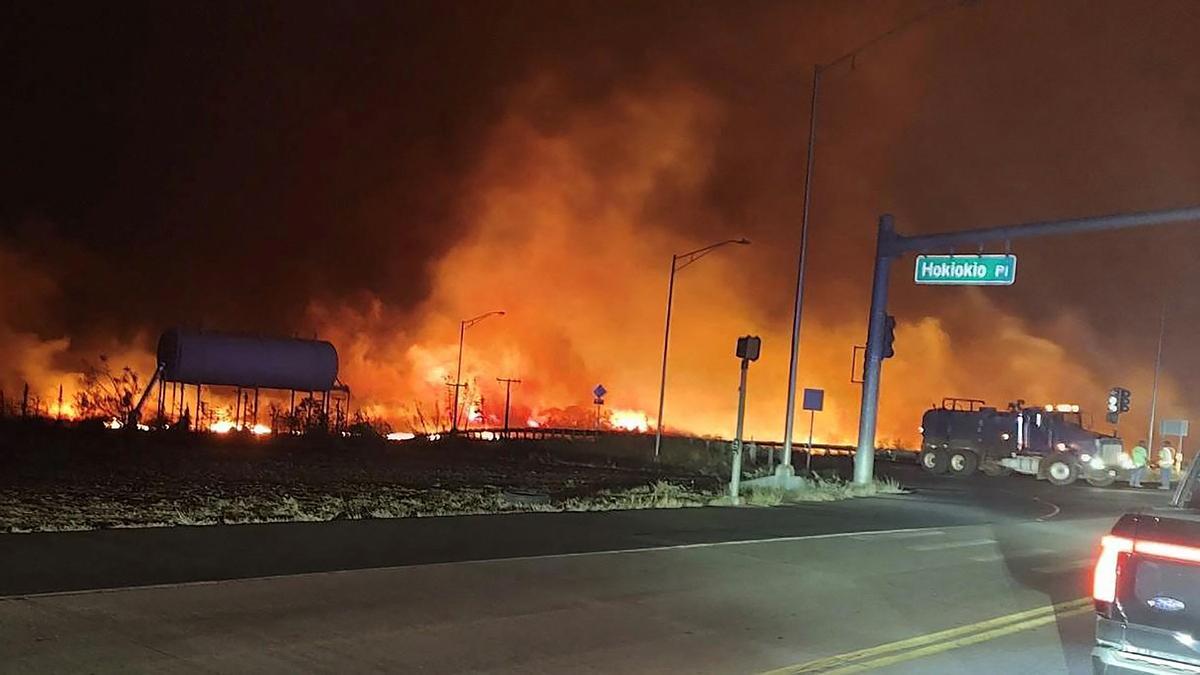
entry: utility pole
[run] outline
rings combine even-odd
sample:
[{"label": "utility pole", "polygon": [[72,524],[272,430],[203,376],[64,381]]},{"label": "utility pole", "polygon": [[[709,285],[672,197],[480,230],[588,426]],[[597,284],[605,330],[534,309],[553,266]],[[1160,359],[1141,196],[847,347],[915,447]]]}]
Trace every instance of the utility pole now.
[{"label": "utility pole", "polygon": [[882,215],[879,220],[873,284],[868,326],[865,372],[861,403],[858,440],[855,458],[854,483],[864,485],[873,482],[874,447],[878,401],[886,329],[889,276],[892,260],[905,254],[937,249],[983,245],[987,243],[1008,242],[1013,239],[1123,229],[1173,223],[1200,222],[1200,205],[1178,209],[1118,214],[1058,221],[1048,221],[926,235],[902,236],[895,233],[893,217],[889,214]]},{"label": "utility pole", "polygon": [[496,378],[497,382],[504,383],[506,392],[505,395],[504,420],[504,431],[506,436],[510,428],[510,413],[511,387],[514,383],[518,384],[521,383],[521,379],[503,378]]},{"label": "utility pole", "polygon": [[1154,444],[1157,399],[1166,321],[1167,311],[1167,304],[1165,299],[1162,306],[1160,321],[1160,330],[1158,338],[1153,381],[1149,420],[1148,445],[1147,451],[1153,452]]}]

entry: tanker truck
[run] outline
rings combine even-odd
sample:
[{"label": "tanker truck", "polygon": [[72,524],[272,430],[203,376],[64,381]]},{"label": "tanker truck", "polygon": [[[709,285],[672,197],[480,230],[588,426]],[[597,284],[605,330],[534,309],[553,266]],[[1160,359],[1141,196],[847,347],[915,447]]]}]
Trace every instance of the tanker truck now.
[{"label": "tanker truck", "polygon": [[1108,486],[1118,480],[1127,480],[1132,464],[1118,437],[1085,428],[1079,406],[1067,404],[1029,406],[1023,401],[1011,402],[1005,410],[989,406],[981,399],[945,398],[940,405],[929,409],[923,415],[921,428],[922,440],[919,462],[924,469],[933,474],[963,477],[979,472],[992,476],[1004,476],[1016,473],[1035,476],[1061,486],[1070,484],[1081,478],[1096,487]]}]

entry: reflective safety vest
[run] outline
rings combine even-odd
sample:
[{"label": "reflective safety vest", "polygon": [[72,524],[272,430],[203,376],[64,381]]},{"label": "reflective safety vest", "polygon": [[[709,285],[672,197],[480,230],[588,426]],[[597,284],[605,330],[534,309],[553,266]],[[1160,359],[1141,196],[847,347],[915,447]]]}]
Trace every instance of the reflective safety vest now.
[{"label": "reflective safety vest", "polygon": [[1170,467],[1174,465],[1174,453],[1172,448],[1164,446],[1160,449],[1159,462],[1159,467]]}]

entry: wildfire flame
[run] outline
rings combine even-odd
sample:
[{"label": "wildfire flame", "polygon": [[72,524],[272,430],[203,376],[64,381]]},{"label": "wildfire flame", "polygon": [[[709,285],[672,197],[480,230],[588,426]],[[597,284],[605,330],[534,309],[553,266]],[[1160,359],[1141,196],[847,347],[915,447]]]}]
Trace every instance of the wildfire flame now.
[{"label": "wildfire flame", "polygon": [[[672,253],[694,249],[718,238],[743,234],[722,226],[706,206],[721,151],[714,140],[738,128],[725,122],[728,111],[701,88],[665,83],[621,90],[565,113],[553,82],[538,81],[514,92],[508,108],[484,138],[455,215],[470,228],[428,264],[430,288],[418,306],[396,306],[372,296],[361,304],[344,297],[310,303],[304,326],[338,346],[344,380],[354,388],[356,402],[401,430],[393,440],[406,440],[415,432],[433,439],[450,428],[449,380],[456,377],[470,429],[496,425],[510,396],[513,426],[593,428],[592,388],[601,380],[611,391],[610,427],[644,434],[655,426],[641,409],[653,409],[658,393],[665,268]],[[1098,366],[1072,345],[1104,344],[1085,317],[1067,312],[1052,322],[1022,320],[984,292],[964,292],[928,311],[911,293],[901,302],[896,358],[889,359],[880,403],[879,442],[918,440],[914,430],[923,410],[944,396],[979,396],[998,406],[1012,400],[1095,400],[1113,380],[1148,391],[1153,372],[1130,366]],[[745,424],[747,436],[781,439],[789,357],[790,321],[771,307],[790,306],[791,286],[777,272],[791,268],[793,238],[750,230],[754,247],[723,249],[689,269],[675,300],[664,424],[672,432],[730,436],[735,420],[737,367],[731,341],[743,330],[763,335],[762,355],[751,371]],[[869,241],[847,234],[844,255],[816,256],[814,275],[823,279],[809,305],[799,380],[826,391],[825,409],[815,416],[817,438],[844,444],[856,439],[861,388],[847,377],[854,346],[865,338],[866,270],[870,263]],[[44,409],[71,419],[77,375],[57,367],[74,356],[70,338],[43,341],[0,325],[0,347],[20,373],[0,372],[0,394],[10,415],[17,407],[15,395],[32,376]],[[113,365],[129,365],[146,380],[155,367],[151,334],[108,352]],[[0,249],[0,286],[17,287],[45,271]],[[461,320],[500,307],[508,313],[470,329],[462,343]],[[1160,400],[1181,401],[1180,387],[1167,379]],[[216,420],[209,431],[225,434],[243,427],[228,420]],[[687,220],[705,224],[692,238],[681,224]],[[521,379],[511,390],[495,381],[500,376]],[[789,212],[758,203],[750,212]],[[850,223],[864,214],[854,212],[832,219]],[[270,434],[268,426],[255,425],[250,433]],[[55,386],[65,382],[61,405]]]},{"label": "wildfire flame", "polygon": [[615,429],[643,433],[647,432],[651,426],[645,412],[638,410],[631,410],[615,409],[611,411],[610,424]]},{"label": "wildfire flame", "polygon": [[272,429],[268,426],[262,424],[246,425],[240,427],[232,421],[226,420],[218,420],[209,425],[209,431],[219,434],[226,434],[235,431],[240,431],[244,430],[256,435],[267,435],[272,433]]},{"label": "wildfire flame", "polygon": [[[124,428],[125,424],[117,419],[113,418],[104,422],[103,424],[107,429],[114,430],[118,430]],[[146,424],[138,423],[135,428],[140,431],[149,431],[150,427]]]}]

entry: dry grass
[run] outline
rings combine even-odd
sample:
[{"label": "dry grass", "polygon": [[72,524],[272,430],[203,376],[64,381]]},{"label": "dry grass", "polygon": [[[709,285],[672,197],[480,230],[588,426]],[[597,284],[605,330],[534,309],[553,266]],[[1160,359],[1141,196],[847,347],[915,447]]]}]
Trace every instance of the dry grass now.
[{"label": "dry grass", "polygon": [[[265,486],[252,486],[235,494],[194,494],[173,498],[153,497],[142,499],[135,495],[90,494],[84,490],[67,493],[0,490],[0,532],[62,531],[116,528],[373,519],[531,512],[570,512],[676,508],[729,505],[729,497],[661,480],[651,484],[627,489],[600,490],[595,493],[531,503],[514,502],[498,487],[414,488],[361,484],[335,491],[307,490],[288,492]],[[776,506],[790,503],[834,501],[883,494],[906,493],[896,481],[886,478],[864,487],[839,479],[816,476],[804,480],[800,489],[756,488],[743,492],[744,503],[756,506]]]},{"label": "dry grass", "polygon": [[62,531],[120,527],[140,527],[373,519],[527,512],[598,511],[706,506],[715,495],[661,480],[652,484],[628,489],[599,490],[595,493],[536,503],[521,503],[510,500],[502,489],[493,486],[421,489],[376,485],[358,485],[337,494],[314,491],[290,493],[270,489],[246,490],[233,496],[139,499],[134,495],[115,499],[110,495],[88,495],[84,490],[67,495],[19,490],[0,490],[0,532]]},{"label": "dry grass", "polygon": [[570,499],[563,503],[561,510],[576,511],[592,511],[694,507],[707,505],[713,498],[713,493],[691,490],[681,486],[660,480],[650,485],[616,492],[609,492],[587,497]]},{"label": "dry grass", "polygon": [[906,492],[898,482],[891,478],[876,479],[873,483],[863,486],[835,477],[823,477],[816,475],[809,478],[800,478],[801,485],[798,489],[788,490],[773,487],[755,488],[744,491],[742,496],[746,504],[758,506],[775,506],[786,503],[839,501],[847,499],[887,494],[905,494]]}]

